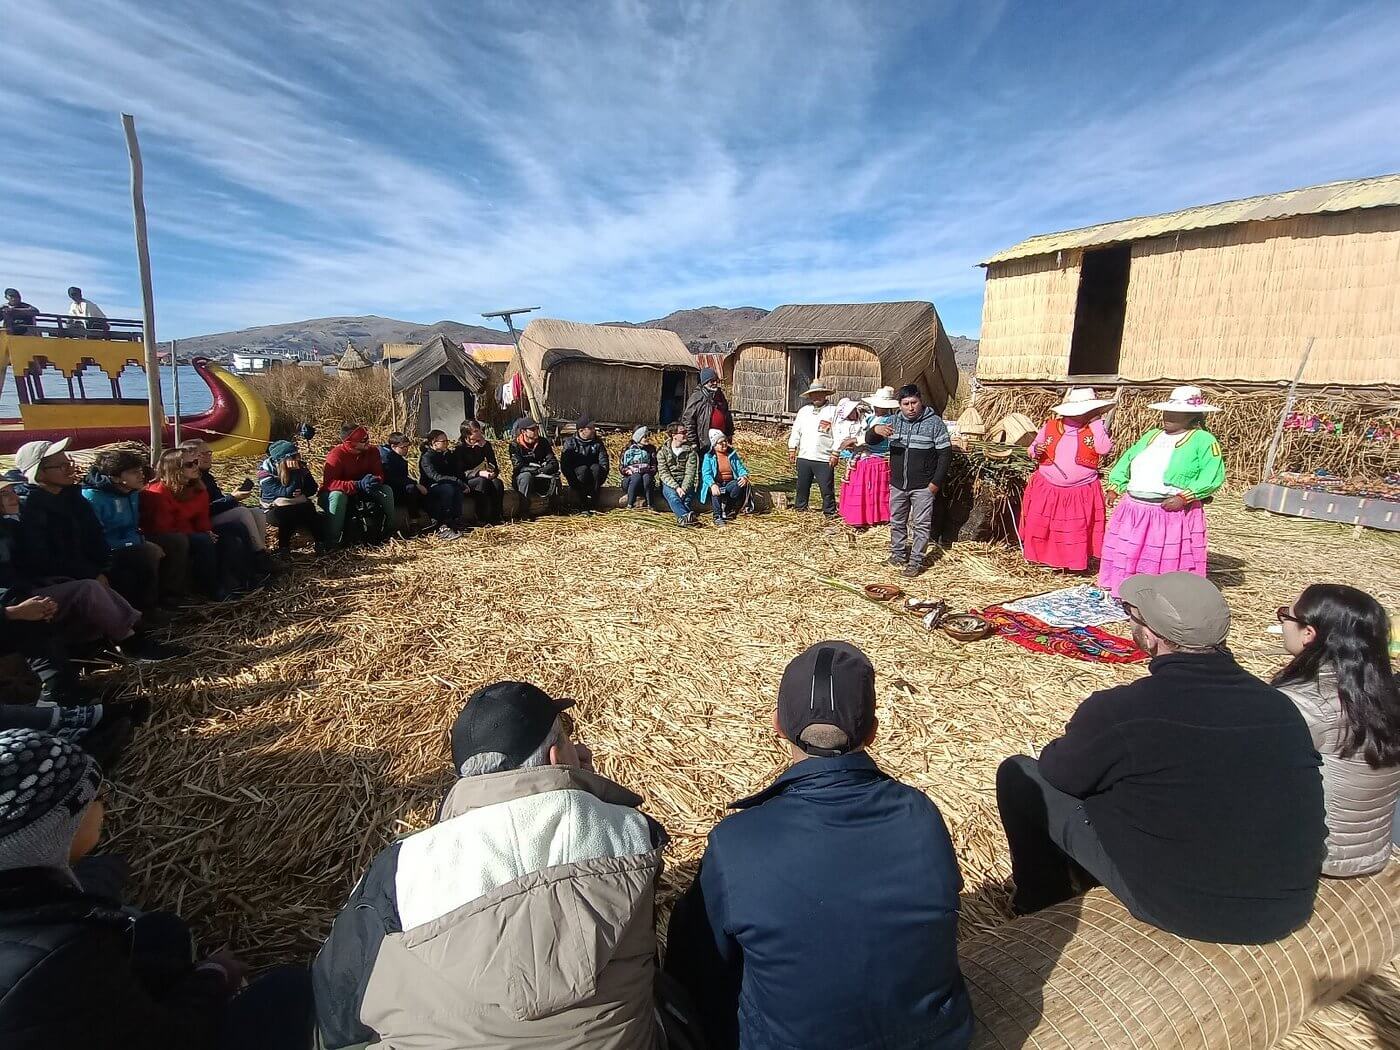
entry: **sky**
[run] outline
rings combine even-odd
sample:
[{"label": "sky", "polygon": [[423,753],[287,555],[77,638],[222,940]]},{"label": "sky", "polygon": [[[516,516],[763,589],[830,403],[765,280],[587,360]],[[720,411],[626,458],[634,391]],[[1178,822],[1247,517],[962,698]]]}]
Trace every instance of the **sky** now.
[{"label": "sky", "polygon": [[546,315],[584,321],[645,320],[683,307],[931,299],[951,333],[978,333],[985,256],[1033,234],[1330,181],[1400,171],[1400,3],[1030,2],[927,0],[565,0],[561,2],[186,0],[26,0],[7,13],[0,95],[8,129],[0,180],[8,217],[0,244],[0,279],[42,310],[66,309],[65,288],[76,283],[111,316],[140,315],[122,111],[135,115],[144,158],[158,337],[169,338],[329,315],[374,313],[417,321],[478,320],[483,311],[538,304]]}]

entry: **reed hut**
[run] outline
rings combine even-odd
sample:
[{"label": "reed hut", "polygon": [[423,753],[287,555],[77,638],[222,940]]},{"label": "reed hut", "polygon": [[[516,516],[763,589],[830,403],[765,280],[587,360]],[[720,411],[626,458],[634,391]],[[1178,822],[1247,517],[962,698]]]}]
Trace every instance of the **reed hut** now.
[{"label": "reed hut", "polygon": [[475,343],[463,345],[463,349],[474,361],[485,369],[488,375],[486,389],[478,400],[476,418],[497,433],[501,433],[519,413],[512,408],[509,397],[502,403],[501,390],[506,383],[507,371],[515,352],[513,345]]},{"label": "reed hut", "polygon": [[355,347],[353,343],[348,343],[346,351],[335,363],[338,375],[347,376],[361,373],[372,367],[372,364],[364,354]]},{"label": "reed hut", "polygon": [[521,374],[531,411],[543,417],[542,422],[570,422],[586,412],[598,424],[619,427],[641,424],[658,427],[678,418],[699,374],[694,357],[675,333],[665,330],[583,324],[544,318],[531,321],[520,335],[518,352],[508,367],[505,379]]},{"label": "reed hut", "polygon": [[863,304],[783,305],[756,322],[737,343],[734,352],[723,361],[731,411],[746,419],[783,421],[802,407],[801,393],[818,376],[830,382],[841,395],[856,397],[870,394],[882,386],[919,385],[929,402],[941,412],[958,390],[958,374],[951,344],[932,303],[927,302],[892,302]]},{"label": "reed hut", "polygon": [[404,396],[407,404],[417,403],[417,413],[413,416],[419,436],[433,429],[443,429],[455,440],[462,422],[475,417],[479,398],[489,399],[488,372],[458,345],[440,333],[407,357],[392,365],[391,380],[393,393]]},{"label": "reed hut", "polygon": [[[988,419],[1018,408],[1037,418],[1068,383],[1118,390],[1123,403],[1152,400],[1176,382],[1190,382],[1225,400],[1227,414],[1212,421],[1228,425],[1231,409],[1246,409],[1248,457],[1238,464],[1258,470],[1295,376],[1301,412],[1350,415],[1340,432],[1363,436],[1374,418],[1393,411],[1400,392],[1400,174],[1329,184],[1033,237],[987,258],[983,319],[977,367],[977,405]],[[1337,452],[1331,459],[1385,458],[1359,446]],[[1314,467],[1336,467],[1322,448]]]}]

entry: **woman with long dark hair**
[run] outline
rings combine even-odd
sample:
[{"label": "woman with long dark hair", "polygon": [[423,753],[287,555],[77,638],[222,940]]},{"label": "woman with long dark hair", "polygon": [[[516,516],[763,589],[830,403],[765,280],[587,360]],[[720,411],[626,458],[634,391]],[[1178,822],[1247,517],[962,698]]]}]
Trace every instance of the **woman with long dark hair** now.
[{"label": "woman with long dark hair", "polygon": [[1277,609],[1285,646],[1293,659],[1272,681],[1294,701],[1307,722],[1323,763],[1322,771],[1329,835],[1323,873],[1333,876],[1366,875],[1382,869],[1391,852],[1393,814],[1400,794],[1400,696],[1389,659],[1390,620],[1385,610],[1375,598],[1355,588],[1336,584],[1315,584],[1306,588],[1292,605]]}]

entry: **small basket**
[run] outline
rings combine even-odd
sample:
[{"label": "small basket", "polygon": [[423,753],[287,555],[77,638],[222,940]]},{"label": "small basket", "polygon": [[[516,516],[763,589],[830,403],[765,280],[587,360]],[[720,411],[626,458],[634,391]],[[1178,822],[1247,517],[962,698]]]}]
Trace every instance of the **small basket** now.
[{"label": "small basket", "polygon": [[870,600],[882,602],[887,602],[901,597],[904,593],[902,589],[893,585],[877,583],[864,585],[863,593]]},{"label": "small basket", "polygon": [[974,613],[952,615],[944,617],[940,625],[945,633],[957,641],[970,642],[983,639],[994,633],[995,629],[994,625],[984,617]]}]

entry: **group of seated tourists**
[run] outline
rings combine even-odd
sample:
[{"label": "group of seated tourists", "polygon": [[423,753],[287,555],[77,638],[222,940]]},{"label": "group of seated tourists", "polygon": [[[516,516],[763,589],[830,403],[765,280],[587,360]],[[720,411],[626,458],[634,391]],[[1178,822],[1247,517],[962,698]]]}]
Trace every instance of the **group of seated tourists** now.
[{"label": "group of seated tourists", "polygon": [[[353,426],[328,457],[319,487],[290,442],[274,443],[260,472],[261,511],[247,504],[248,487],[222,494],[197,443],[164,455],[153,480],[131,453],[102,453],[81,487],[61,443],[31,442],[0,484],[0,636],[42,683],[39,700],[0,704],[0,1028],[7,1050],[90,1048],[534,1047],[657,1050],[969,1046],[974,1023],[956,952],[962,874],[934,794],[896,780],[875,762],[877,671],[861,649],[843,641],[818,641],[791,660],[777,685],[772,721],[789,766],[712,828],[698,869],[672,910],[663,956],[656,936],[656,899],[668,834],[642,807],[646,784],[622,785],[599,773],[570,710],[574,702],[519,681],[480,687],[444,733],[453,779],[432,826],[397,840],[344,880],[348,897],[315,958],[256,976],[229,950],[200,950],[188,924],[173,912],[132,908],[120,895],[122,857],[102,854],[103,784],[147,713],[145,703],[110,704],[85,693],[70,664],[75,647],[105,648],[134,661],[174,656],[146,633],[192,594],[224,595],[267,562],[266,526],[333,544],[366,503],[390,521],[397,506],[419,505],[451,529],[470,498],[484,521],[499,519],[502,486],[491,445],[471,426],[454,447],[440,430],[427,436],[413,480],[402,433],[377,449]],[[1268,684],[1245,671],[1227,648],[1232,613],[1219,589],[1196,573],[1132,576],[1120,589],[1136,643],[1152,657],[1144,677],[1090,694],[1057,739],[1000,763],[994,791],[1011,853],[1013,912],[1039,912],[1101,884],[1139,921],[1194,941],[1257,945],[1283,939],[1311,919],[1320,878],[1368,876],[1388,863],[1400,777],[1400,700],[1389,657],[1390,619],[1376,599],[1348,585],[1314,584],[1276,612],[1289,659]],[[682,519],[710,478],[716,516],[743,502],[741,463],[722,473],[700,464],[682,425],[656,455],[638,430],[621,463],[625,478],[657,478]],[[598,494],[608,463],[583,425],[558,457],[528,420],[510,445],[518,491],[537,492],[563,481]],[[627,501],[646,499],[654,482],[636,481]],[[728,438],[720,431],[708,455],[724,456]]]}]

